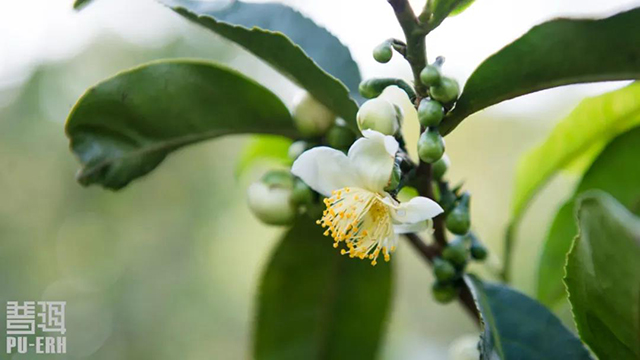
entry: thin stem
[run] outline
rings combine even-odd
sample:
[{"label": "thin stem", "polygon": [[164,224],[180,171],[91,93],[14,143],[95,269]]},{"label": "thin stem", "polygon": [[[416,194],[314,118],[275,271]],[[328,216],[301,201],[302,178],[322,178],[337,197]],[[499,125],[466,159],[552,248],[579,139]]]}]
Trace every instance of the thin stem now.
[{"label": "thin stem", "polygon": [[[414,78],[414,86],[417,94],[414,104],[416,108],[422,99],[428,96],[427,89],[420,80],[420,73],[427,64],[425,39],[427,33],[416,17],[412,8],[407,0],[388,0],[405,35],[406,41],[406,59],[410,64]],[[435,246],[427,246],[416,234],[408,234],[407,237],[419,253],[431,264],[435,256],[440,256],[443,249],[447,246],[447,242],[443,214],[434,219],[434,232]],[[421,161],[416,171],[416,177],[421,180],[417,186],[418,194],[434,199],[434,193],[432,187],[432,172],[431,165]],[[479,315],[469,289],[463,282],[459,294],[459,300],[475,321],[479,323]]]},{"label": "thin stem", "polygon": [[504,240],[503,259],[503,263],[501,275],[501,278],[505,283],[509,283],[511,279],[511,264],[514,238],[516,230],[515,221],[510,223],[506,231]]}]

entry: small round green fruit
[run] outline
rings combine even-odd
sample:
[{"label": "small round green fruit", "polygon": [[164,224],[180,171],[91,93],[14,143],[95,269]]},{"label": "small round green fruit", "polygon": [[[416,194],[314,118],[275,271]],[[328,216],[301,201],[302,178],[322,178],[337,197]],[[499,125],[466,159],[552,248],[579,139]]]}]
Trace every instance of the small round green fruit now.
[{"label": "small round green fruit", "polygon": [[435,258],[433,266],[434,274],[437,280],[444,282],[451,280],[456,276],[456,270],[454,266],[449,261],[439,258]]},{"label": "small round green fruit", "polygon": [[303,181],[299,179],[295,181],[292,192],[292,196],[291,198],[294,204],[299,205],[307,205],[313,202],[313,192]]},{"label": "small round green fruit", "polygon": [[439,102],[432,100],[427,99],[423,99],[420,103],[418,109],[418,116],[421,126],[427,127],[438,126],[442,120],[444,116],[444,108]]},{"label": "small round green fruit", "polygon": [[430,87],[429,91],[431,98],[443,103],[447,104],[457,100],[460,90],[457,81],[451,78],[446,77],[442,77],[439,84]]},{"label": "small round green fruit", "polygon": [[473,242],[470,248],[471,257],[477,260],[482,261],[486,259],[488,255],[488,252],[486,248],[482,244],[478,242]]},{"label": "small round green fruit", "polygon": [[469,205],[469,195],[464,193],[460,201],[451,211],[447,216],[445,222],[447,229],[453,233],[457,235],[464,235],[468,233],[470,228],[471,220],[470,222]]},{"label": "small round green fruit", "polygon": [[442,256],[444,259],[449,261],[458,267],[462,267],[466,264],[468,257],[468,252],[467,248],[463,242],[456,242],[454,241],[447,245],[443,251]]},{"label": "small round green fruit", "polygon": [[439,160],[443,156],[445,148],[444,140],[436,128],[429,128],[421,134],[418,143],[418,153],[421,160],[428,163],[433,163]]},{"label": "small round green fruit", "polygon": [[356,136],[353,131],[345,126],[340,125],[336,124],[327,132],[326,137],[327,142],[330,147],[341,150],[347,150],[353,143],[356,139]]},{"label": "small round green fruit", "polygon": [[441,74],[440,69],[436,66],[432,65],[428,65],[421,71],[420,76],[421,82],[426,86],[431,86],[439,84],[441,80]]},{"label": "small round green fruit", "polygon": [[387,63],[391,60],[393,53],[391,45],[388,42],[384,42],[374,48],[373,52],[373,56],[376,61],[380,63]]}]

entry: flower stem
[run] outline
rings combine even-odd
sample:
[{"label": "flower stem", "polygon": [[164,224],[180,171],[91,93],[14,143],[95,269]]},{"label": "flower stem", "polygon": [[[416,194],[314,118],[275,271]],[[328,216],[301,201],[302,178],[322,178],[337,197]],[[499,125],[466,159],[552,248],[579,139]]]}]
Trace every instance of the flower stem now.
[{"label": "flower stem", "polygon": [[[428,32],[416,17],[414,12],[407,0],[388,0],[404,33],[406,41],[405,57],[411,67],[414,79],[414,85],[417,95],[414,104],[416,109],[422,99],[428,96],[427,87],[420,81],[420,73],[427,64],[427,60],[425,39]],[[441,255],[442,251],[447,245],[443,213],[434,219],[434,233],[435,245],[427,246],[417,234],[406,234],[409,240],[420,254],[431,264],[434,258]],[[416,177],[420,180],[417,187],[419,194],[434,199],[434,195],[432,187],[432,172],[431,165],[421,161],[416,172]],[[463,283],[458,297],[460,302],[475,321],[479,324],[479,314],[468,287]]]}]

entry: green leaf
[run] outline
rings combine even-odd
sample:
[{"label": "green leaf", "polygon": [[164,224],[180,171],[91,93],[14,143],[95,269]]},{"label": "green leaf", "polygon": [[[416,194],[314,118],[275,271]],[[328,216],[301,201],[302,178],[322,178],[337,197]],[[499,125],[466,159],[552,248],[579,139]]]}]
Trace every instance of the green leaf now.
[{"label": "green leaf", "polygon": [[339,250],[333,248],[331,239],[322,235],[322,228],[306,218],[300,220],[286,235],[275,251],[263,276],[259,290],[257,319],[254,337],[254,359],[298,360],[303,359],[374,359],[381,342],[391,303],[392,281],[391,265],[383,262],[374,267],[369,262],[340,255]]},{"label": "green leaf", "polygon": [[89,89],[80,99],[73,109],[66,123],[66,133],[70,140],[71,148],[83,165],[77,180],[84,185],[96,183],[111,189],[120,189],[133,180],[150,172],[171,152],[186,145],[227,134],[248,133],[260,133],[296,136],[290,113],[284,104],[270,91],[235,71],[210,63],[186,60],[172,60],[152,63],[124,72]]},{"label": "green leaf", "polygon": [[622,89],[584,100],[565,118],[558,123],[551,133],[543,143],[530,151],[522,157],[517,167],[512,209],[512,219],[518,219],[526,208],[529,202],[542,185],[560,170],[570,165],[574,161],[587,153],[592,153],[592,149],[602,148],[616,136],[627,131],[640,123],[640,82],[636,82]]},{"label": "green leaf", "polygon": [[475,0],[463,0],[459,2],[459,4],[450,12],[449,16],[453,16],[458,15],[463,12],[475,2]]},{"label": "green leaf", "polygon": [[537,360],[541,359],[550,360],[557,360],[591,359],[589,353],[578,339],[546,308],[536,301],[506,286],[484,282],[472,275],[466,275],[465,280],[471,291],[481,315],[483,326],[480,345],[481,355],[481,360],[491,360],[495,359],[508,360]]},{"label": "green leaf", "polygon": [[431,15],[428,21],[430,31],[431,30],[439,26],[447,17],[457,15],[465,10],[476,0],[429,0],[427,7]]},{"label": "green leaf", "polygon": [[580,336],[601,359],[631,360],[640,359],[640,219],[636,218],[612,197],[600,191],[593,191],[581,198],[578,207],[578,224],[580,231],[567,258],[565,283],[569,292],[569,299]]},{"label": "green leaf", "polygon": [[447,116],[440,127],[443,134],[449,133],[468,116],[487,107],[518,96],[563,85],[603,81],[634,79],[640,78],[640,7],[605,19],[598,20],[584,19],[556,19],[534,27],[527,33],[484,61],[469,78],[455,107]]},{"label": "green leaf", "polygon": [[614,139],[602,152],[583,176],[572,198],[566,202],[558,212],[554,220],[543,248],[538,267],[537,296],[540,301],[549,306],[553,306],[566,298],[566,289],[562,281],[566,256],[571,246],[571,242],[578,232],[574,217],[574,204],[577,197],[587,191],[597,189],[607,192],[631,211],[640,214],[640,169],[638,165],[638,158],[640,154],[640,127],[637,127]]},{"label": "green leaf", "polygon": [[253,136],[249,144],[247,144],[241,154],[236,167],[236,176],[240,177],[253,165],[261,160],[265,160],[287,166],[291,165],[292,161],[288,155],[289,146],[293,143],[290,139],[279,136],[263,135]]},{"label": "green leaf", "polygon": [[[211,16],[195,13],[184,7],[173,7],[174,11],[188,19],[236,43],[268,63],[281,73],[306,90],[329,109],[344,119],[355,129],[355,118],[358,108],[357,104],[349,97],[349,91],[342,82],[322,69],[298,46],[282,33],[278,31],[267,30],[257,27],[249,28],[217,20]],[[240,19],[250,15],[252,20],[257,16],[266,16],[269,25],[275,29],[280,30],[275,24],[285,24],[289,21],[297,21],[293,14],[298,16],[298,21],[308,26],[298,28],[298,37],[303,36],[309,41],[315,41],[314,34],[318,34],[322,31],[329,35],[324,29],[309,26],[314,24],[289,8],[289,12],[268,7],[261,7],[256,4],[246,4],[237,1],[229,11],[228,19],[236,19],[233,15],[237,9]],[[343,56],[342,60],[336,57],[335,61],[343,61],[342,65],[349,71],[356,71]],[[323,50],[326,56],[332,55],[331,50],[337,48],[333,46]],[[269,17],[272,12],[283,17],[276,16]],[[326,40],[326,37],[319,37],[318,41]],[[305,29],[310,30],[315,32],[306,32]],[[356,90],[358,85],[354,84]]]},{"label": "green leaf", "polygon": [[76,10],[80,10],[89,4],[89,3],[94,0],[75,0],[73,7]]}]

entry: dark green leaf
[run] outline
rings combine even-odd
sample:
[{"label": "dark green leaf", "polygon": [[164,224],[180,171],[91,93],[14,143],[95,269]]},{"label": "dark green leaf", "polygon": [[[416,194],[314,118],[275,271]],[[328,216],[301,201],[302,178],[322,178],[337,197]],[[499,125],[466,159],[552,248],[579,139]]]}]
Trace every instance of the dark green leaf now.
[{"label": "dark green leaf", "polygon": [[558,123],[543,143],[533,149],[524,155],[519,162],[517,169],[513,199],[512,218],[516,220],[520,217],[535,194],[553,175],[587,156],[585,163],[589,164],[613,138],[640,124],[640,81],[623,88],[601,95],[583,100],[569,115]]},{"label": "dark green leaf", "polygon": [[441,132],[448,133],[452,130],[469,115],[494,104],[526,94],[563,85],[591,82],[632,79],[640,79],[640,7],[602,20],[580,19],[557,19],[539,25],[483,62],[470,77],[465,86],[461,96],[452,112],[448,114],[441,126]]},{"label": "dark green leaf", "polygon": [[325,71],[297,45],[280,31],[287,29],[289,34],[296,33],[296,38],[306,44],[307,49],[312,49],[327,64],[334,55],[332,69],[341,76],[349,79],[352,95],[356,93],[358,85],[354,80],[359,77],[358,71],[352,62],[351,56],[337,39],[321,28],[291,9],[277,4],[245,4],[237,1],[232,7],[219,15],[214,12],[215,16],[228,21],[233,21],[250,26],[266,26],[267,30],[257,27],[249,28],[220,20],[199,12],[195,13],[185,7],[173,7],[175,11],[186,18],[236,43],[260,58],[306,90],[325,106],[344,119],[355,128],[355,117],[358,107],[349,95],[349,91],[342,82]]},{"label": "dark green leaf", "polygon": [[76,10],[80,10],[89,4],[89,3],[94,0],[75,0],[73,7]]},{"label": "dark green leaf", "polygon": [[492,360],[496,359],[507,360],[558,360],[591,359],[589,353],[578,339],[546,308],[536,301],[506,286],[484,282],[472,275],[466,275],[465,280],[470,288],[482,317],[483,329],[480,346],[482,360]]},{"label": "dark green leaf", "polygon": [[566,275],[565,279],[576,324],[581,337],[601,359],[631,360],[640,359],[640,219],[636,218],[612,197],[600,191],[595,191],[584,195],[580,200],[578,207],[578,224],[580,231],[567,258]]},{"label": "dark green leaf", "polygon": [[549,306],[553,306],[566,297],[566,291],[562,280],[566,258],[573,239],[577,233],[574,217],[574,211],[575,198],[588,190],[597,189],[607,192],[633,212],[640,215],[640,167],[638,167],[638,158],[640,154],[640,128],[636,128],[614,139],[602,152],[586,172],[576,190],[574,197],[565,203],[556,216],[544,245],[538,268],[537,296],[541,301]]},{"label": "dark green leaf", "polygon": [[268,359],[288,360],[313,359],[374,359],[379,348],[391,302],[392,277],[390,264],[382,263],[374,267],[368,262],[341,256],[338,250],[333,248],[331,239],[323,236],[322,228],[305,218],[299,222],[289,231],[276,250],[268,265],[259,289],[258,310],[254,342],[254,357],[259,360]]},{"label": "dark green leaf", "polygon": [[77,180],[84,185],[98,183],[107,188],[120,189],[136,178],[144,175],[152,170],[171,152],[185,145],[227,134],[246,133],[263,133],[296,136],[290,113],[283,103],[267,89],[234,71],[214,64],[194,61],[173,60],[153,63],[124,72],[89,89],[76,104],[67,121],[66,132],[70,140],[72,150],[83,164]]}]

